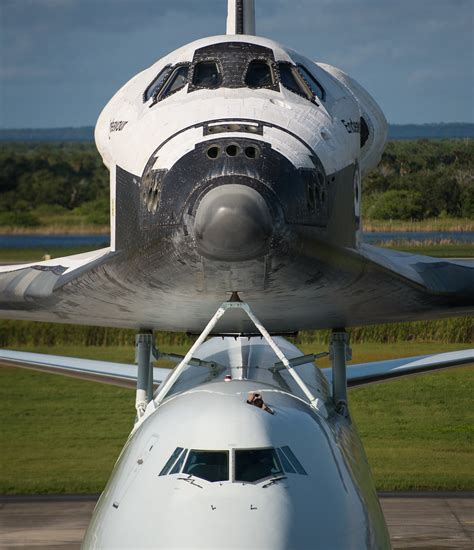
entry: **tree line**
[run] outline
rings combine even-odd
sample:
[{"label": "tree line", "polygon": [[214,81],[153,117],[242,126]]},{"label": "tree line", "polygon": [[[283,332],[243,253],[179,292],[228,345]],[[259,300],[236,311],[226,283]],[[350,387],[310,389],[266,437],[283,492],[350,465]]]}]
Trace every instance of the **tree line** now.
[{"label": "tree line", "polygon": [[[30,227],[47,224],[52,218],[69,220],[73,224],[76,219],[91,225],[107,225],[109,217],[109,176],[93,143],[79,142],[52,143],[48,142],[11,142],[3,144],[0,153],[0,225]],[[474,217],[474,140],[468,139],[452,140],[441,140],[392,141],[388,144],[379,166],[363,180],[362,208],[364,219],[420,220],[436,217]]]}]

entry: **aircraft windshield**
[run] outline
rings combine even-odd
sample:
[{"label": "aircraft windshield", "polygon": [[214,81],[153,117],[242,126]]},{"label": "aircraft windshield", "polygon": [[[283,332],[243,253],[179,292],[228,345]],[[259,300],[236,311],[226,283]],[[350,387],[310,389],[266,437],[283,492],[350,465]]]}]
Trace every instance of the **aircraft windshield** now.
[{"label": "aircraft windshield", "polygon": [[282,461],[285,472],[290,473],[294,473],[295,469],[298,474],[303,475],[307,475],[307,473],[297,458],[288,446],[284,446],[284,447],[277,449],[279,457]]},{"label": "aircraft windshield", "polygon": [[172,467],[175,463],[180,455],[184,456],[185,452],[183,448],[179,447],[177,447],[170,457],[161,471],[159,475],[162,476],[167,475]]},{"label": "aircraft windshield", "polygon": [[229,479],[229,451],[212,451],[190,450],[185,466],[182,473],[192,475],[206,480],[211,482],[226,481]]},{"label": "aircraft windshield", "polygon": [[284,473],[277,455],[275,449],[270,448],[266,449],[235,450],[235,481],[252,482],[271,476]]}]

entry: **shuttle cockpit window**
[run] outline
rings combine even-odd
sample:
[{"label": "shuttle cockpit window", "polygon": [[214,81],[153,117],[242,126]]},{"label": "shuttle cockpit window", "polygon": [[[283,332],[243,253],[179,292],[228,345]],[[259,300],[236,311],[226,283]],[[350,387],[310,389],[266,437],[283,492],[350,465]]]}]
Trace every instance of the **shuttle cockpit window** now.
[{"label": "shuttle cockpit window", "polygon": [[271,448],[257,449],[235,450],[235,481],[249,482],[251,483],[271,476],[283,474],[283,471],[275,449]]},{"label": "shuttle cockpit window", "polygon": [[188,80],[189,65],[181,65],[176,67],[170,76],[165,85],[162,92],[159,95],[159,99],[163,99],[171,94],[176,92],[182,88],[187,84]]},{"label": "shuttle cockpit window", "polygon": [[153,98],[153,101],[150,107],[183,88],[188,82],[189,64],[180,64],[173,67],[169,66],[164,68],[149,86],[144,94],[144,102],[148,101],[148,99]]},{"label": "shuttle cockpit window", "polygon": [[215,61],[203,61],[197,63],[194,68],[193,79],[192,81],[194,86],[204,88],[218,88],[222,82],[222,75],[218,63]]},{"label": "shuttle cockpit window", "polygon": [[295,72],[294,68],[291,64],[282,62],[278,64],[279,73],[280,77],[280,81],[283,86],[296,94],[306,96],[303,89],[298,81],[295,76]]},{"label": "shuttle cockpit window", "polygon": [[324,90],[311,73],[302,65],[298,65],[298,70],[304,79],[306,83],[310,88],[315,97],[317,97],[321,100],[325,100],[325,94]]},{"label": "shuttle cockpit window", "polygon": [[171,69],[171,65],[167,65],[166,67],[162,69],[156,78],[153,80],[145,91],[143,97],[144,102],[148,101],[151,98],[158,92],[162,85],[165,80],[170,73]]},{"label": "shuttle cockpit window", "polygon": [[275,85],[272,67],[268,61],[263,59],[254,59],[249,64],[245,76],[245,84],[251,88],[272,88]]},{"label": "shuttle cockpit window", "polygon": [[196,477],[201,478],[210,482],[227,481],[229,478],[229,451],[216,451],[190,450],[187,460],[182,473],[192,475]]},{"label": "shuttle cockpit window", "polygon": [[316,103],[315,98],[324,93],[322,89],[317,83],[315,79],[309,75],[308,71],[301,66],[298,67],[286,62],[279,62],[278,67],[281,84],[286,88],[295,93],[311,101]]}]

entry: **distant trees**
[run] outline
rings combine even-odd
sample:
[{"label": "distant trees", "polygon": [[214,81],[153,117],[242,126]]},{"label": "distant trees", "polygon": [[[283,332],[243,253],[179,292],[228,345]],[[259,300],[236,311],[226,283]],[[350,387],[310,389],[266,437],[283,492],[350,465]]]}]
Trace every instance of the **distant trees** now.
[{"label": "distant trees", "polygon": [[474,217],[474,141],[469,139],[462,140],[442,140],[394,141],[389,143],[378,167],[365,178],[363,185],[362,205],[364,217],[375,219],[422,219],[436,217]]},{"label": "distant trees", "polygon": [[103,225],[108,223],[109,196],[109,176],[93,143],[7,143],[0,151],[0,225],[12,225],[31,226],[48,223],[48,218],[54,219],[65,218],[69,215],[86,223]]},{"label": "distant trees", "polygon": [[[109,221],[109,176],[93,143],[71,142],[64,143],[42,142],[4,142],[0,151],[0,226],[17,226],[30,227],[54,223],[107,225]],[[363,216],[368,219],[420,220],[433,217],[474,217],[474,139],[436,140],[394,141],[389,143],[378,167],[364,179],[362,200]]]}]

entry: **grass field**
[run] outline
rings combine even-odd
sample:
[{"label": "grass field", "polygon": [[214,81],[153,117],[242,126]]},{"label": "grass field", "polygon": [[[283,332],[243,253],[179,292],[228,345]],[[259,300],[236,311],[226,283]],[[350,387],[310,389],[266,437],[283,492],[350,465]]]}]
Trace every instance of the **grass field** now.
[{"label": "grass field", "polygon": [[[110,230],[109,225],[99,225],[87,223],[85,216],[67,211],[63,213],[45,212],[39,216],[39,225],[34,227],[20,226],[1,226],[1,234],[43,234],[47,235],[60,234],[107,234]],[[474,220],[469,218],[429,218],[424,220],[389,220],[363,219],[362,225],[364,230],[368,232],[379,231],[411,231],[474,231]]]},{"label": "grass field", "polygon": [[[132,426],[134,417],[134,396],[132,391],[100,384],[18,369],[0,367],[0,493],[32,493],[101,492]],[[474,490],[474,414],[472,407],[474,368],[466,367],[350,391],[351,409],[367,452],[379,490]],[[354,362],[373,361],[384,358],[417,355],[465,348],[469,345],[399,341],[391,344],[353,344]],[[132,346],[30,346],[15,346],[26,350],[124,362],[133,362],[134,351]],[[39,261],[46,252],[56,257],[87,251],[88,247],[79,248],[35,249],[0,249],[0,262],[16,262]],[[416,253],[445,257],[474,257],[474,246],[460,244],[407,246],[397,242],[397,249]],[[325,345],[305,342],[300,345],[304,353],[323,350]],[[166,345],[166,352],[184,353],[185,349],[178,345]],[[27,329],[25,339],[31,341],[31,330],[40,330],[40,326]],[[404,335],[394,328],[394,340],[400,340]]]},{"label": "grass field", "polygon": [[[134,415],[134,393],[130,390],[20,369],[1,367],[0,373],[0,494],[27,493],[94,492],[101,491],[132,426]],[[473,436],[474,414],[472,408],[474,370],[471,366],[358,389],[350,390],[350,401],[352,412],[365,446],[379,490],[473,490]],[[468,345],[402,342],[393,344],[357,344],[352,347],[355,362],[460,349]],[[37,351],[127,362],[133,361],[134,347],[62,347],[33,348]],[[303,352],[321,351],[321,345],[302,344]],[[179,346],[174,346],[166,351],[184,352]]]},{"label": "grass field", "polygon": [[386,220],[364,219],[362,223],[363,230],[366,232],[372,232],[379,231],[386,232],[407,231],[411,232],[426,231],[474,231],[474,220],[470,218],[440,218],[430,218],[418,221],[414,220]]},{"label": "grass field", "polygon": [[94,246],[82,246],[80,247],[62,247],[26,248],[0,248],[0,263],[17,263],[24,262],[24,263],[41,261],[46,254],[50,255],[51,258],[57,258],[75,254],[78,254],[94,250]]},{"label": "grass field", "polygon": [[383,245],[384,247],[410,253],[435,257],[450,258],[470,258],[474,257],[474,245],[467,243],[437,244],[421,241],[414,243],[406,242],[394,242],[389,244]]}]

